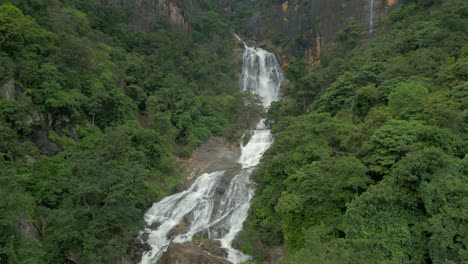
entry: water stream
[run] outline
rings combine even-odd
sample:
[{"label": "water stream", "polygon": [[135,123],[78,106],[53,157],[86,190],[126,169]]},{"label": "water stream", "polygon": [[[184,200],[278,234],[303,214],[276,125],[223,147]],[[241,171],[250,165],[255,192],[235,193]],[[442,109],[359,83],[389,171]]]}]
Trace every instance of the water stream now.
[{"label": "water stream", "polygon": [[[248,260],[248,256],[233,248],[232,243],[245,221],[254,191],[251,187],[249,177],[252,172],[259,163],[263,153],[273,144],[273,138],[269,130],[265,127],[264,120],[260,120],[251,132],[251,139],[245,146],[241,145],[241,154],[239,160],[240,168],[236,170],[221,171],[200,175],[189,189],[165,198],[151,207],[146,213],[144,218],[149,227],[157,223],[154,229],[148,228],[141,232],[148,235],[147,242],[152,248],[142,256],[141,264],[155,264],[171,243],[182,243],[191,241],[195,235],[214,240],[219,240],[222,246],[227,252],[227,260],[235,264]],[[262,49],[245,45],[245,50],[243,56],[243,66],[240,78],[240,88],[258,94],[262,99],[262,104],[266,109],[274,101],[279,100],[279,91],[283,76],[278,61],[274,55]],[[187,227],[184,232],[168,239],[167,234],[182,223]]]},{"label": "water stream", "polygon": [[370,0],[369,15],[369,34],[371,34],[374,30],[375,11],[375,0]]}]

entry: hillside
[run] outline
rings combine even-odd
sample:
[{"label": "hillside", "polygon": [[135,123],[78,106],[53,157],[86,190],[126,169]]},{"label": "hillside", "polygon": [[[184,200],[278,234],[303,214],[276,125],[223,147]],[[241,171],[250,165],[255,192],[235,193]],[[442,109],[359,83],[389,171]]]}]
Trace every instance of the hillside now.
[{"label": "hillside", "polygon": [[286,75],[291,82],[284,90],[285,99],[271,107],[268,115],[275,141],[253,176],[256,186],[256,196],[253,200],[249,217],[238,242],[240,247],[260,260],[271,261],[287,253],[289,257],[279,263],[463,263],[467,261],[466,241],[467,231],[467,140],[468,6],[466,1],[446,1],[442,3],[415,1],[403,5],[384,18],[374,40],[368,43],[355,42],[358,37],[368,33],[354,24],[338,33],[337,42],[328,44],[326,56],[322,56],[322,65],[309,66],[300,58],[294,59],[286,69]]},{"label": "hillside", "polygon": [[181,182],[182,170],[178,160],[190,156],[193,149],[213,136],[222,136],[236,140],[247,126],[238,113],[251,111],[244,105],[245,96],[237,89],[237,66],[231,58],[234,43],[227,24],[215,11],[207,20],[218,23],[216,30],[194,29],[192,34],[197,36],[190,39],[183,30],[174,27],[164,20],[160,20],[148,31],[134,31],[130,22],[132,15],[128,9],[120,6],[107,6],[93,0],[75,1],[0,1],[0,211],[0,263],[117,263],[129,258],[138,242],[135,238],[144,225],[142,218],[143,212],[155,201],[173,192]]},{"label": "hillside", "polygon": [[[146,228],[158,229],[162,222],[145,223],[143,216],[150,206],[188,187],[186,164],[194,161],[192,152],[205,142],[228,142],[241,145],[239,164],[209,164],[214,168],[229,168],[225,179],[211,191],[217,209],[237,173],[246,171],[242,184],[243,205],[229,208],[234,211],[245,205],[241,214],[249,216],[233,245],[253,258],[246,263],[418,263],[451,264],[468,262],[467,242],[468,146],[468,3],[463,0],[340,1],[318,0],[265,1],[193,0],[0,0],[0,264],[112,264],[140,263],[143,252],[150,251],[139,235]],[[227,263],[226,253],[218,242],[203,236],[205,231],[194,234],[191,244],[171,243],[175,236],[187,231],[188,213],[163,236],[171,246],[163,261],[171,264],[182,255],[183,264]],[[233,35],[234,31],[248,43],[264,49],[243,46]],[[257,93],[272,94],[266,105]],[[217,152],[207,148],[206,156],[218,156]],[[256,84],[242,83],[242,78],[250,78]],[[242,163],[242,151],[251,155]],[[253,59],[241,56],[243,48]]]}]

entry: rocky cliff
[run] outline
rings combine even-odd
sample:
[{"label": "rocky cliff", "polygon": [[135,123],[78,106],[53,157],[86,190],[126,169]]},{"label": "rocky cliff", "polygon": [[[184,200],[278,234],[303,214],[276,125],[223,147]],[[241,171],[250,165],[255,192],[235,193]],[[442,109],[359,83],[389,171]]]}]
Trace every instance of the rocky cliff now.
[{"label": "rocky cliff", "polygon": [[[371,26],[376,24],[379,18],[398,4],[398,0],[277,0],[261,1],[239,0],[214,0],[213,2],[226,16],[230,17],[234,27],[234,31],[245,39],[274,52],[284,66],[292,56],[303,57],[311,64],[320,63],[320,56],[323,46],[335,37],[337,32],[352,22],[359,22],[364,32],[371,32]],[[131,24],[135,30],[150,30],[156,21],[163,19],[190,34],[190,22],[202,12],[213,5],[207,5],[206,1],[194,0],[100,0],[108,4],[127,6],[133,10]]]},{"label": "rocky cliff", "polygon": [[121,5],[132,9],[132,14],[130,24],[134,30],[141,30],[148,31],[152,29],[155,23],[160,20],[164,20],[188,33],[189,33],[189,26],[184,9],[180,0],[100,0],[104,3],[110,5]]},{"label": "rocky cliff", "polygon": [[254,41],[260,46],[264,46],[271,51],[275,52],[282,64],[286,64],[291,56],[304,57],[311,64],[320,63],[320,56],[323,45],[334,38],[337,32],[353,21],[360,22],[364,31],[370,31],[371,11],[374,20],[378,20],[379,15],[385,13],[398,4],[398,0],[288,0],[270,1],[266,4],[257,3],[253,10],[251,1],[240,0],[219,0],[222,9],[234,18],[245,16],[245,13],[249,14],[245,19],[238,33],[244,38]]}]

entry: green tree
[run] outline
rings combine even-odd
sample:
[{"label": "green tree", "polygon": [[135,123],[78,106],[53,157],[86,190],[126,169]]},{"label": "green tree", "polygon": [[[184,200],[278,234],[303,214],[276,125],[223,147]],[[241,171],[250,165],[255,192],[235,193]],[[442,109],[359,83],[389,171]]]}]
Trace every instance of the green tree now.
[{"label": "green tree", "polygon": [[9,3],[4,4],[0,5],[0,48],[8,42],[16,42],[21,45],[26,37],[27,38],[30,33],[33,22],[31,18],[23,15],[20,9],[13,5]]}]

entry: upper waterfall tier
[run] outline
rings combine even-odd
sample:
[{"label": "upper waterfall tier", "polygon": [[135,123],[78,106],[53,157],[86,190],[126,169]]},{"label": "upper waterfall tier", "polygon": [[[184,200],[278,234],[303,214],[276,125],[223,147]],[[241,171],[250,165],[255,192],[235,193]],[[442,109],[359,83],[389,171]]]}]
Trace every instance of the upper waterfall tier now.
[{"label": "upper waterfall tier", "polygon": [[281,84],[284,79],[281,68],[274,54],[268,52],[260,48],[251,47],[245,46],[245,50],[243,56],[243,66],[240,81],[241,90],[248,90],[260,96],[262,100],[262,104],[266,108],[273,102],[279,100],[279,95]]}]

